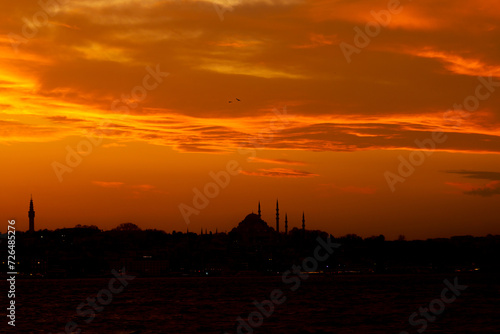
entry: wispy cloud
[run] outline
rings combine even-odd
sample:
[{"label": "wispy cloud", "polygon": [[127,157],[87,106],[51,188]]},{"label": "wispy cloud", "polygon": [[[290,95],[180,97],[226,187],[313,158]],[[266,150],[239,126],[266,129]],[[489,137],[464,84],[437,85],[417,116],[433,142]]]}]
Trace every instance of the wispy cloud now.
[{"label": "wispy cloud", "polygon": [[431,50],[420,50],[412,52],[418,56],[422,57],[439,59],[445,64],[445,68],[454,73],[462,75],[477,76],[491,76],[500,77],[500,65],[495,64],[493,65],[487,64],[480,59],[474,58],[467,58],[461,55],[448,53],[443,51]]},{"label": "wispy cloud", "polygon": [[141,191],[149,191],[156,188],[155,186],[148,184],[142,184],[138,185],[131,185],[130,188]]},{"label": "wispy cloud", "polygon": [[482,187],[480,187],[467,191],[465,191],[464,194],[471,195],[476,195],[484,197],[490,197],[496,195],[500,195],[500,181],[493,181]]},{"label": "wispy cloud", "polygon": [[314,48],[331,45],[338,44],[340,41],[337,36],[336,34],[327,36],[321,34],[317,34],[311,33],[309,36],[309,42],[305,44],[301,44],[293,47],[299,49],[303,48],[307,49],[308,48]]},{"label": "wispy cloud", "polygon": [[496,181],[500,180],[500,172],[482,171],[460,170],[449,170],[444,172],[448,173],[461,175],[466,178],[483,179]]},{"label": "wispy cloud", "polygon": [[107,144],[103,144],[102,147],[105,148],[124,147],[128,146],[126,144],[116,143],[109,143]]},{"label": "wispy cloud", "polygon": [[251,176],[276,177],[295,178],[311,177],[320,176],[317,174],[306,171],[292,169],[282,168],[273,168],[271,169],[257,169],[259,170],[254,172],[252,171],[247,171],[241,170],[240,174]]},{"label": "wispy cloud", "polygon": [[306,165],[306,163],[305,162],[289,160],[287,159],[271,159],[255,157],[250,157],[248,161],[252,163],[276,164],[285,165]]},{"label": "wispy cloud", "polygon": [[121,187],[126,183],[120,182],[100,181],[99,181],[92,181],[93,184],[101,187],[108,188],[119,188]]},{"label": "wispy cloud", "polygon": [[137,198],[146,193],[151,192],[162,194],[168,193],[159,189],[155,186],[150,184],[128,184],[124,182],[110,181],[92,181],[92,185],[93,184],[100,187],[112,189],[121,189],[121,191],[125,191],[130,194],[135,198]]},{"label": "wispy cloud", "polygon": [[[444,131],[450,138],[436,149],[446,151],[500,153],[500,119],[495,100],[481,101],[481,107],[457,127],[443,120],[443,114],[453,105],[474,92],[478,75],[500,75],[500,63],[493,47],[500,36],[500,4],[493,0],[435,2],[427,0],[407,4],[401,14],[394,15],[382,34],[373,40],[355,66],[345,66],[337,43],[354,39],[353,27],[374,20],[371,12],[386,9],[385,4],[378,6],[371,1],[220,0],[202,1],[78,1],[61,4],[49,25],[41,28],[36,36],[20,46],[21,52],[14,54],[7,34],[0,36],[0,105],[4,108],[2,116],[10,121],[0,132],[1,143],[52,141],[79,135],[85,130],[100,129],[104,120],[107,139],[119,144],[137,141],[172,147],[179,151],[212,153],[235,152],[239,143],[270,127],[269,109],[287,104],[295,117],[282,131],[276,132],[270,141],[259,146],[265,149],[336,151],[415,149],[415,138],[429,138],[433,130]],[[146,66],[160,64],[163,71],[170,71],[172,75],[126,116],[110,109],[111,103],[142,83]],[[23,16],[29,17],[41,9],[37,4],[22,2],[0,4],[0,25],[3,31],[22,34]],[[235,20],[224,20],[225,29],[220,28],[213,3],[236,8],[225,14],[234,16]],[[242,103],[226,103],[236,97],[241,97]]]},{"label": "wispy cloud", "polygon": [[475,179],[490,180],[492,181],[482,186],[477,185],[469,183],[447,182],[447,184],[463,191],[463,194],[471,195],[475,195],[485,197],[489,197],[500,194],[500,172],[482,171],[460,170],[450,170],[445,173],[457,174],[470,179]]}]

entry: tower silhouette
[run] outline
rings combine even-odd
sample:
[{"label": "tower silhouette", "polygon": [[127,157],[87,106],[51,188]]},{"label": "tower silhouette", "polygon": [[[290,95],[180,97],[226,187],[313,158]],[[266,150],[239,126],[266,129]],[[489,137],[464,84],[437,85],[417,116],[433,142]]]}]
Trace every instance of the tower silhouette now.
[{"label": "tower silhouette", "polygon": [[278,199],[276,202],[276,232],[280,233],[279,232],[279,208]]},{"label": "tower silhouette", "polygon": [[287,215],[285,212],[285,235],[287,235],[288,228],[288,224]]},{"label": "tower silhouette", "polygon": [[33,202],[32,197],[31,195],[30,204],[30,208],[28,212],[29,222],[29,232],[34,232],[34,224],[35,212],[33,206]]},{"label": "tower silhouette", "polygon": [[302,231],[305,232],[305,216],[303,211],[302,220]]},{"label": "tower silhouette", "polygon": [[261,217],[261,209],[260,202],[259,200],[258,207],[258,215],[260,219]]}]

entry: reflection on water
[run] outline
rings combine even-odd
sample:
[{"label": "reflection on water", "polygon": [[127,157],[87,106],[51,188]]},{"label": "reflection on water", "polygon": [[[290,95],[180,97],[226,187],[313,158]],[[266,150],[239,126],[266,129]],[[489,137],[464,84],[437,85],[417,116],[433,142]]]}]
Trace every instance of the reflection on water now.
[{"label": "reflection on water", "polygon": [[[247,319],[249,314],[257,310],[253,302],[268,299],[273,289],[281,289],[287,300],[281,305],[276,306],[272,315],[264,320],[263,325],[253,329],[253,333],[338,333],[399,333],[404,330],[416,334],[418,327],[409,326],[408,317],[421,306],[427,307],[432,300],[439,297],[443,286],[443,278],[453,279],[453,275],[389,276],[360,276],[350,275],[329,277],[311,276],[294,292],[290,290],[291,284],[284,284],[279,277],[220,277],[198,278],[136,278],[120,293],[113,296],[113,300],[88,325],[76,312],[76,307],[90,297],[95,297],[98,291],[107,286],[109,279],[39,280],[18,280],[16,333],[62,333],[68,321],[74,321],[84,333],[113,333],[117,334],[144,333],[236,333],[237,317]],[[500,333],[500,275],[463,274],[459,276],[459,282],[469,286],[454,303],[447,305],[445,312],[429,325],[425,333]],[[2,305],[0,331],[7,333],[5,309]],[[6,291],[7,287],[4,280],[1,284],[1,291]]]}]

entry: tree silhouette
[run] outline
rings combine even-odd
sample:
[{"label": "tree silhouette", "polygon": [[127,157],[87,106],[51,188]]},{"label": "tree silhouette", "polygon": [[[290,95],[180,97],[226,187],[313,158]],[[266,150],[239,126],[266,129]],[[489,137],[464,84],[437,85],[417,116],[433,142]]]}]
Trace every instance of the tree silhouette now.
[{"label": "tree silhouette", "polygon": [[119,225],[114,229],[112,230],[119,231],[141,231],[141,230],[137,225],[130,222],[126,222],[128,223],[123,223]]}]

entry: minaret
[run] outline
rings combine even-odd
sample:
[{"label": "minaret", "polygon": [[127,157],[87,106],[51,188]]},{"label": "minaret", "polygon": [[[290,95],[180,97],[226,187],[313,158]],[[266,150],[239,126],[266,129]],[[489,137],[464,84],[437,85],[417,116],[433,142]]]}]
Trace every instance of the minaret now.
[{"label": "minaret", "polygon": [[33,202],[32,197],[31,195],[30,204],[30,209],[28,213],[29,221],[29,232],[34,232],[34,224],[35,212],[33,206]]},{"label": "minaret", "polygon": [[285,235],[287,235],[288,227],[287,214],[285,214]]},{"label": "minaret", "polygon": [[279,232],[279,208],[278,201],[277,199],[276,206],[276,232],[280,233]]},{"label": "minaret", "polygon": [[304,233],[305,231],[305,218],[304,213],[303,211],[302,220],[302,229]]},{"label": "minaret", "polygon": [[259,200],[258,207],[258,215],[260,219],[261,217],[261,209],[260,202]]}]

